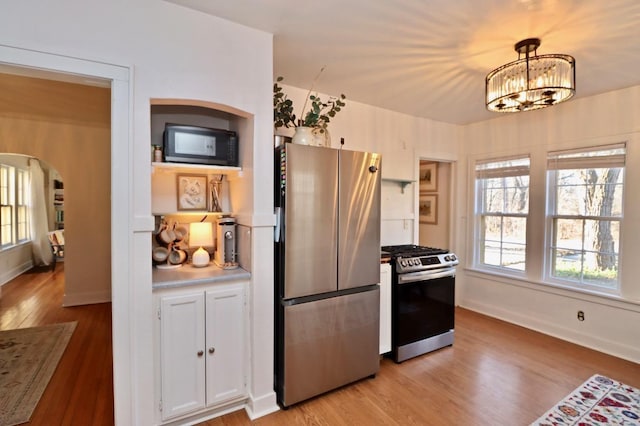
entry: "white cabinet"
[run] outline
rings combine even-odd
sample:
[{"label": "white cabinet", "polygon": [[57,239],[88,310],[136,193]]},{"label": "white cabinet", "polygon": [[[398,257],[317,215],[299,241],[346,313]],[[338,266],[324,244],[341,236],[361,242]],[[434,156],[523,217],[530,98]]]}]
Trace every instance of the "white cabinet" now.
[{"label": "white cabinet", "polygon": [[203,352],[205,345],[205,326],[204,293],[178,296],[171,296],[163,297],[160,302],[160,338],[162,418],[167,419],[205,408],[205,360]]},{"label": "white cabinet", "polygon": [[166,420],[212,408],[235,399],[243,399],[246,393],[246,353],[245,348],[246,336],[245,283],[212,285],[208,288],[183,290],[175,289],[158,297],[159,312],[160,374],[160,398],[161,420]]},{"label": "white cabinet", "polygon": [[379,348],[380,354],[391,352],[391,264],[386,263],[381,265],[380,270],[380,335]]},{"label": "white cabinet", "polygon": [[206,296],[206,371],[206,402],[208,406],[227,401],[245,394],[244,323],[244,295],[242,288],[235,287],[213,291],[207,291]]}]

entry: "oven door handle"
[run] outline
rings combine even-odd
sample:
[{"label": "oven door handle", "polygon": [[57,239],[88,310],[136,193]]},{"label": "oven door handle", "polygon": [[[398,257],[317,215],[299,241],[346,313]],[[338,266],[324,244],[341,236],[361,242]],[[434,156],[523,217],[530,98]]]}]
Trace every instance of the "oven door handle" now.
[{"label": "oven door handle", "polygon": [[456,272],[456,268],[447,268],[446,270],[438,272],[426,271],[414,272],[403,274],[398,274],[398,284],[407,284],[412,282],[423,281],[440,278],[447,277],[454,277]]}]

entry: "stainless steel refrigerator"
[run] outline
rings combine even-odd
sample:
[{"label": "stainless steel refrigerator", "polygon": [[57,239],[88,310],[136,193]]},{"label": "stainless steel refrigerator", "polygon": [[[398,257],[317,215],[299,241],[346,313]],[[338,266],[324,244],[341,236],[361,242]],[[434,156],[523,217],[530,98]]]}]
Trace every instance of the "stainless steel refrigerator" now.
[{"label": "stainless steel refrigerator", "polygon": [[285,407],[363,378],[375,375],[379,368],[379,294],[380,260],[380,174],[381,156],[376,154],[286,143],[275,150],[275,206],[278,219],[275,234],[275,387],[279,404]]}]

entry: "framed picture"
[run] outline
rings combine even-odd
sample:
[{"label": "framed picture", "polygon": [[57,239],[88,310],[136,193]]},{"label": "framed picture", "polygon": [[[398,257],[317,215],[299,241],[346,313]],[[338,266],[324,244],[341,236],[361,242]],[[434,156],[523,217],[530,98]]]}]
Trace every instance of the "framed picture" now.
[{"label": "framed picture", "polygon": [[421,194],[419,198],[419,222],[425,224],[437,224],[437,194]]},{"label": "framed picture", "polygon": [[419,180],[419,188],[421,193],[426,192],[435,192],[437,189],[437,168],[438,164],[434,162],[424,162],[420,161]]},{"label": "framed picture", "polygon": [[177,211],[194,210],[207,210],[207,176],[205,175],[177,174]]}]

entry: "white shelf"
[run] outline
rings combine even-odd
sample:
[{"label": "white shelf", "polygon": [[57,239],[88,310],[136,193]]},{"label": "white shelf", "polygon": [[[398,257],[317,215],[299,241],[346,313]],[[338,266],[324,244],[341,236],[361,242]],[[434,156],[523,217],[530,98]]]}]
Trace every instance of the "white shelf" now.
[{"label": "white shelf", "polygon": [[401,187],[401,192],[404,193],[405,187],[410,184],[415,183],[415,180],[402,179],[392,178],[384,178],[383,176],[382,181],[391,182],[399,184]]},{"label": "white shelf", "polygon": [[180,171],[181,172],[191,172],[196,173],[209,172],[221,174],[235,173],[239,175],[243,172],[241,167],[210,165],[183,163],[161,162],[152,162],[152,171],[161,170],[172,172]]}]

